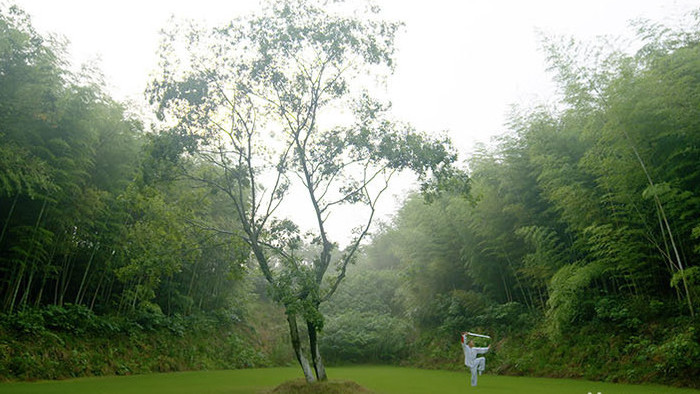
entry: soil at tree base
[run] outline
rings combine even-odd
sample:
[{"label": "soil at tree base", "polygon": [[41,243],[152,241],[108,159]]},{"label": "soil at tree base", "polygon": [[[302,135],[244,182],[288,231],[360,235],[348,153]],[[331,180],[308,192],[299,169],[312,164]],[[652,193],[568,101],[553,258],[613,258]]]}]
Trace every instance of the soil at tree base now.
[{"label": "soil at tree base", "polygon": [[290,381],[281,384],[272,390],[263,392],[260,394],[342,394],[361,393],[372,394],[373,392],[352,381],[336,380],[308,383],[302,379]]}]

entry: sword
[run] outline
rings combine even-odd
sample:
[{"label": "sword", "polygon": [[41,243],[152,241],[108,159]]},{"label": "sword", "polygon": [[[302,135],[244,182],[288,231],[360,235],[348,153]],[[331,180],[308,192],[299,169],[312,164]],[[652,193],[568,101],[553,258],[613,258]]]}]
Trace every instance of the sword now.
[{"label": "sword", "polygon": [[470,332],[466,332],[467,335],[478,337],[487,338],[491,339],[491,337],[487,335],[478,334]]}]

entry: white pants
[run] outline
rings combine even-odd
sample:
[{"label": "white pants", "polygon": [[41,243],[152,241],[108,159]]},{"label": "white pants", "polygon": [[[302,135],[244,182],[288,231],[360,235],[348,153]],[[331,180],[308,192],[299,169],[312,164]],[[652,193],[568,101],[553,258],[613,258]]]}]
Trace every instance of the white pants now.
[{"label": "white pants", "polygon": [[477,380],[478,374],[480,374],[484,371],[485,367],[485,358],[483,357],[479,357],[474,360],[474,364],[470,367],[471,371],[471,386],[477,386]]}]

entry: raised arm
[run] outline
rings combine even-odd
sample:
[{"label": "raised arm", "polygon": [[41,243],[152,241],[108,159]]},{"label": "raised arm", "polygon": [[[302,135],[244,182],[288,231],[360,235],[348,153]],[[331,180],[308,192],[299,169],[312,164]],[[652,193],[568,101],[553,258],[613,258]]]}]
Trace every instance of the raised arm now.
[{"label": "raised arm", "polygon": [[476,353],[477,354],[482,354],[487,353],[490,349],[490,345],[487,347],[474,347],[473,349]]}]

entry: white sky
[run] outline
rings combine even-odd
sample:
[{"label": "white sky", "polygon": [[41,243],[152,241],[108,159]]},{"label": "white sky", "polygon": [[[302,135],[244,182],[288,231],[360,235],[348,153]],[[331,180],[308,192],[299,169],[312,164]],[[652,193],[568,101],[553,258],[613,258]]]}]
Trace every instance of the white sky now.
[{"label": "white sky", "polygon": [[[699,0],[461,0],[412,1],[408,0],[374,0],[383,8],[385,17],[406,22],[406,27],[398,42],[398,67],[388,86],[388,94],[393,102],[395,117],[411,122],[420,130],[433,131],[448,130],[462,156],[466,156],[476,142],[487,142],[492,135],[500,134],[510,105],[541,102],[552,96],[553,86],[545,70],[544,55],[539,51],[537,30],[588,39],[601,35],[631,35],[628,21],[641,17],[671,24],[700,5]],[[216,25],[257,8],[257,0],[137,0],[104,1],[94,0],[15,0],[16,4],[32,15],[34,26],[42,33],[52,32],[64,35],[70,42],[69,51],[77,64],[97,58],[115,99],[142,101],[144,88],[157,62],[158,33],[171,16],[201,20]]]},{"label": "white sky", "polygon": [[[487,141],[490,136],[500,133],[509,105],[545,99],[551,95],[552,87],[546,74],[542,53],[538,51],[537,28],[547,33],[567,34],[582,38],[591,38],[598,35],[630,33],[627,21],[641,17],[671,22],[694,8],[700,8],[700,2],[687,0],[593,0],[579,1],[557,0],[441,0],[421,1],[399,0],[376,0],[388,18],[405,21],[406,28],[399,41],[397,70],[388,87],[397,116],[424,130],[448,130],[463,153],[469,152],[475,141]],[[115,97],[121,99],[140,100],[150,72],[155,68],[159,31],[171,16],[204,20],[213,24],[222,23],[256,8],[258,0],[137,0],[104,1],[92,0],[16,0],[18,4],[33,16],[33,22],[40,31],[62,34],[71,42],[69,50],[78,63],[97,58]]]}]

